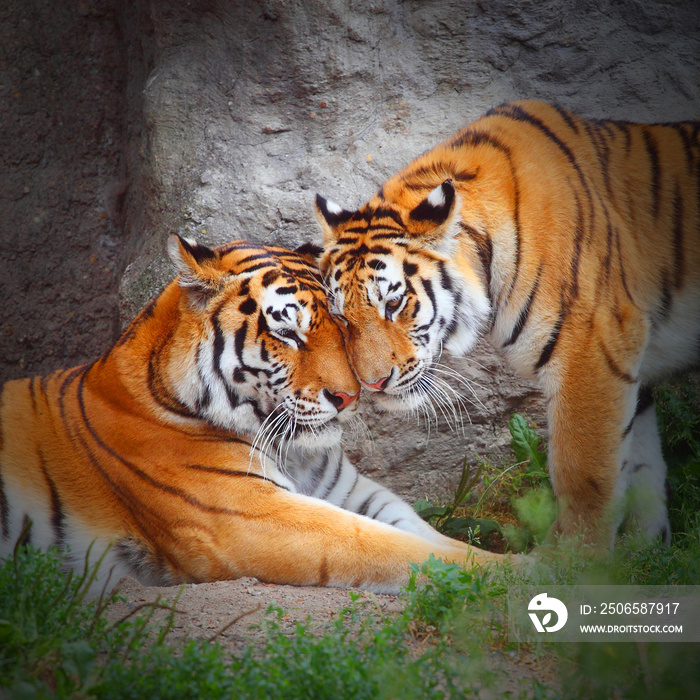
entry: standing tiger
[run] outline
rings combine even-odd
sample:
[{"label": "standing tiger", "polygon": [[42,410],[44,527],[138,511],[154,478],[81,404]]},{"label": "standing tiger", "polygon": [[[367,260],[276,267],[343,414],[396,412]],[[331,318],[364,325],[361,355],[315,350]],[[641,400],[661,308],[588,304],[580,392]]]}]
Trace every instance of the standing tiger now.
[{"label": "standing tiger", "polygon": [[609,547],[622,521],[647,538],[671,542],[665,494],[665,469],[650,386],[672,373],[699,366],[700,347],[700,122],[649,124],[587,120],[555,105],[525,101],[499,106],[389,179],[366,205],[353,213],[317,195],[316,210],[326,240],[321,266],[329,288],[332,312],[347,324],[346,341],[350,362],[361,383],[389,410],[408,409],[429,399],[434,367],[443,349],[464,356],[485,335],[521,376],[537,379],[548,401],[549,465],[559,510],[554,532],[569,535],[583,531],[590,542]]},{"label": "standing tiger", "polygon": [[214,250],[172,235],[167,249],[180,274],[130,325],[112,349],[94,363],[40,377],[7,382],[1,396],[0,471],[0,555],[9,553],[19,538],[38,547],[69,547],[68,562],[80,570],[91,545],[95,557],[113,542],[101,569],[100,587],[112,567],[116,578],[129,573],[148,583],[196,582],[250,576],[277,583],[359,586],[378,591],[397,591],[408,579],[410,562],[424,561],[430,554],[462,563],[491,561],[496,557],[446,537],[429,527],[400,498],[357,473],[340,448],[340,421],[353,414],[360,387],[347,362],[341,331],[330,315],[312,255],[238,241]]}]

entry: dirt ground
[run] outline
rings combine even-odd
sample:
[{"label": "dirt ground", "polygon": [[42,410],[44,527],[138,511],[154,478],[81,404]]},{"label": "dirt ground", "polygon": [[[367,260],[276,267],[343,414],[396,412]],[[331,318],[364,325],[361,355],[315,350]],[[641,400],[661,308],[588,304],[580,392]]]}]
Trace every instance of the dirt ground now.
[{"label": "dirt ground", "polygon": [[[279,621],[281,632],[293,635],[297,622],[308,623],[311,631],[320,634],[341,610],[350,606],[351,601],[348,590],[333,588],[301,587],[263,583],[254,578],[242,578],[238,580],[199,584],[187,584],[177,600],[174,624],[166,639],[169,643],[177,644],[191,638],[201,638],[218,642],[232,655],[240,655],[247,645],[263,646],[265,634],[259,629],[250,629],[262,621],[270,605],[282,609],[285,613]],[[493,652],[486,659],[486,663],[508,671],[498,683],[500,694],[509,691],[519,694],[522,680],[534,679],[549,684],[556,681],[552,660],[524,649],[505,653]],[[180,592],[180,587],[146,587],[127,576],[118,583],[118,590],[127,600],[112,605],[107,614],[109,620],[114,621],[142,612],[145,604],[160,600],[164,602],[174,602]],[[401,596],[375,594],[358,590],[359,598],[355,603],[357,611],[362,615],[378,617],[400,613],[404,607]],[[154,621],[163,621],[169,613],[165,609],[154,613]],[[413,645],[417,654],[425,642],[417,639]]]}]

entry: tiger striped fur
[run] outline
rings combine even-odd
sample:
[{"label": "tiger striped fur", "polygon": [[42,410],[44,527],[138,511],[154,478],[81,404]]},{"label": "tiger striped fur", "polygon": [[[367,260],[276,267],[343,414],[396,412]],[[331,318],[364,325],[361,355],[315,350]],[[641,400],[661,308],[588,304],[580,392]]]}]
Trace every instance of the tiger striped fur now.
[{"label": "tiger striped fur", "polygon": [[101,588],[113,568],[112,582],[129,573],[146,583],[196,582],[250,576],[277,583],[359,586],[378,591],[397,591],[408,579],[410,562],[436,556],[463,563],[488,561],[491,556],[441,535],[427,525],[397,496],[356,472],[340,447],[340,423],[353,415],[360,387],[347,362],[341,331],[330,316],[316,266],[309,254],[236,242],[213,250],[173,235],[168,249],[180,275],[135,319],[110,351],[94,363],[40,377],[7,382],[1,396],[0,483],[0,555],[9,553],[26,524],[25,541],[44,549],[52,545],[67,549],[68,564],[80,570],[92,544],[93,561],[112,543],[95,586]]},{"label": "tiger striped fur", "polygon": [[316,210],[326,240],[321,265],[329,287],[332,310],[347,323],[346,342],[351,365],[363,384],[389,409],[407,409],[427,399],[442,350],[464,356],[485,335],[521,376],[537,379],[548,401],[549,465],[558,505],[556,532],[570,535],[583,530],[590,541],[609,547],[622,522],[649,539],[670,540],[664,483],[666,474],[650,387],[670,374],[699,366],[700,351],[700,123],[640,124],[585,119],[555,105],[526,101],[499,106],[389,179],[359,211],[349,211],[317,195]]}]

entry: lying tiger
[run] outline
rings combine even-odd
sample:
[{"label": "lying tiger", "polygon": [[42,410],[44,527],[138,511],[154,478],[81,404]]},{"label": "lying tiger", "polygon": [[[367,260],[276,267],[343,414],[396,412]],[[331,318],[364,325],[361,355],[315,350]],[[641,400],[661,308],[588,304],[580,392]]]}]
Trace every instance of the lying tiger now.
[{"label": "lying tiger", "polygon": [[357,473],[340,449],[340,422],[354,414],[360,387],[347,362],[341,332],[327,310],[324,292],[312,256],[238,241],[214,250],[172,235],[168,252],[180,274],[132,323],[110,351],[94,363],[40,377],[7,382],[1,395],[0,474],[0,556],[10,552],[19,536],[34,546],[68,548],[72,567],[82,569],[90,545],[95,556],[114,543],[101,567],[100,587],[113,566],[115,580],[128,573],[149,584],[210,581],[251,575],[268,582],[358,587],[395,593],[408,579],[409,563],[424,561],[430,554],[461,563],[483,563],[497,558],[435,532],[397,496]]},{"label": "lying tiger", "polygon": [[465,356],[482,336],[487,337],[521,375],[537,379],[548,401],[550,471],[559,509],[556,532],[571,535],[583,531],[591,541],[608,547],[623,520],[645,538],[670,542],[665,490],[665,470],[650,386],[672,373],[700,365],[700,122],[650,125],[588,120],[556,106],[531,101],[502,105],[422,156],[387,181],[366,205],[352,212],[317,195],[316,209],[326,240],[321,265],[330,291],[332,312],[347,325],[347,347],[351,365],[364,386],[389,410],[407,410],[428,399],[442,350]]}]

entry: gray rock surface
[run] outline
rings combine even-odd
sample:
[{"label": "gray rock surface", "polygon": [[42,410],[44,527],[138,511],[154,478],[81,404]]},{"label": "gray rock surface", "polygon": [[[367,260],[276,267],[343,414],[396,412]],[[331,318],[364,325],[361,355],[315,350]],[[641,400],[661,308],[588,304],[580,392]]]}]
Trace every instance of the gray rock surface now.
[{"label": "gray rock surface", "polygon": [[[163,257],[165,235],[173,230],[211,244],[242,238],[292,246],[319,238],[312,207],[316,190],[350,208],[362,204],[388,176],[426,149],[502,101],[529,97],[556,101],[585,115],[643,121],[681,120],[700,116],[700,21],[696,4],[685,1],[502,0],[401,2],[397,0],[305,2],[294,0],[173,2],[97,0],[74,4],[11,0],[0,7],[0,110],[0,178],[3,301],[0,349],[3,377],[43,371],[92,358],[113,340],[117,325],[116,287],[120,278],[120,323],[124,325],[172,274]],[[541,403],[532,387],[515,379],[485,347],[472,357],[451,364],[474,381],[482,405],[470,406],[464,433],[451,431],[443,419],[426,447],[427,429],[406,417],[378,415],[368,406],[364,416],[373,436],[373,451],[364,436],[351,441],[349,447],[364,469],[408,497],[431,495],[455,483],[463,456],[492,453],[507,444],[507,418],[515,409],[541,417]]]}]

